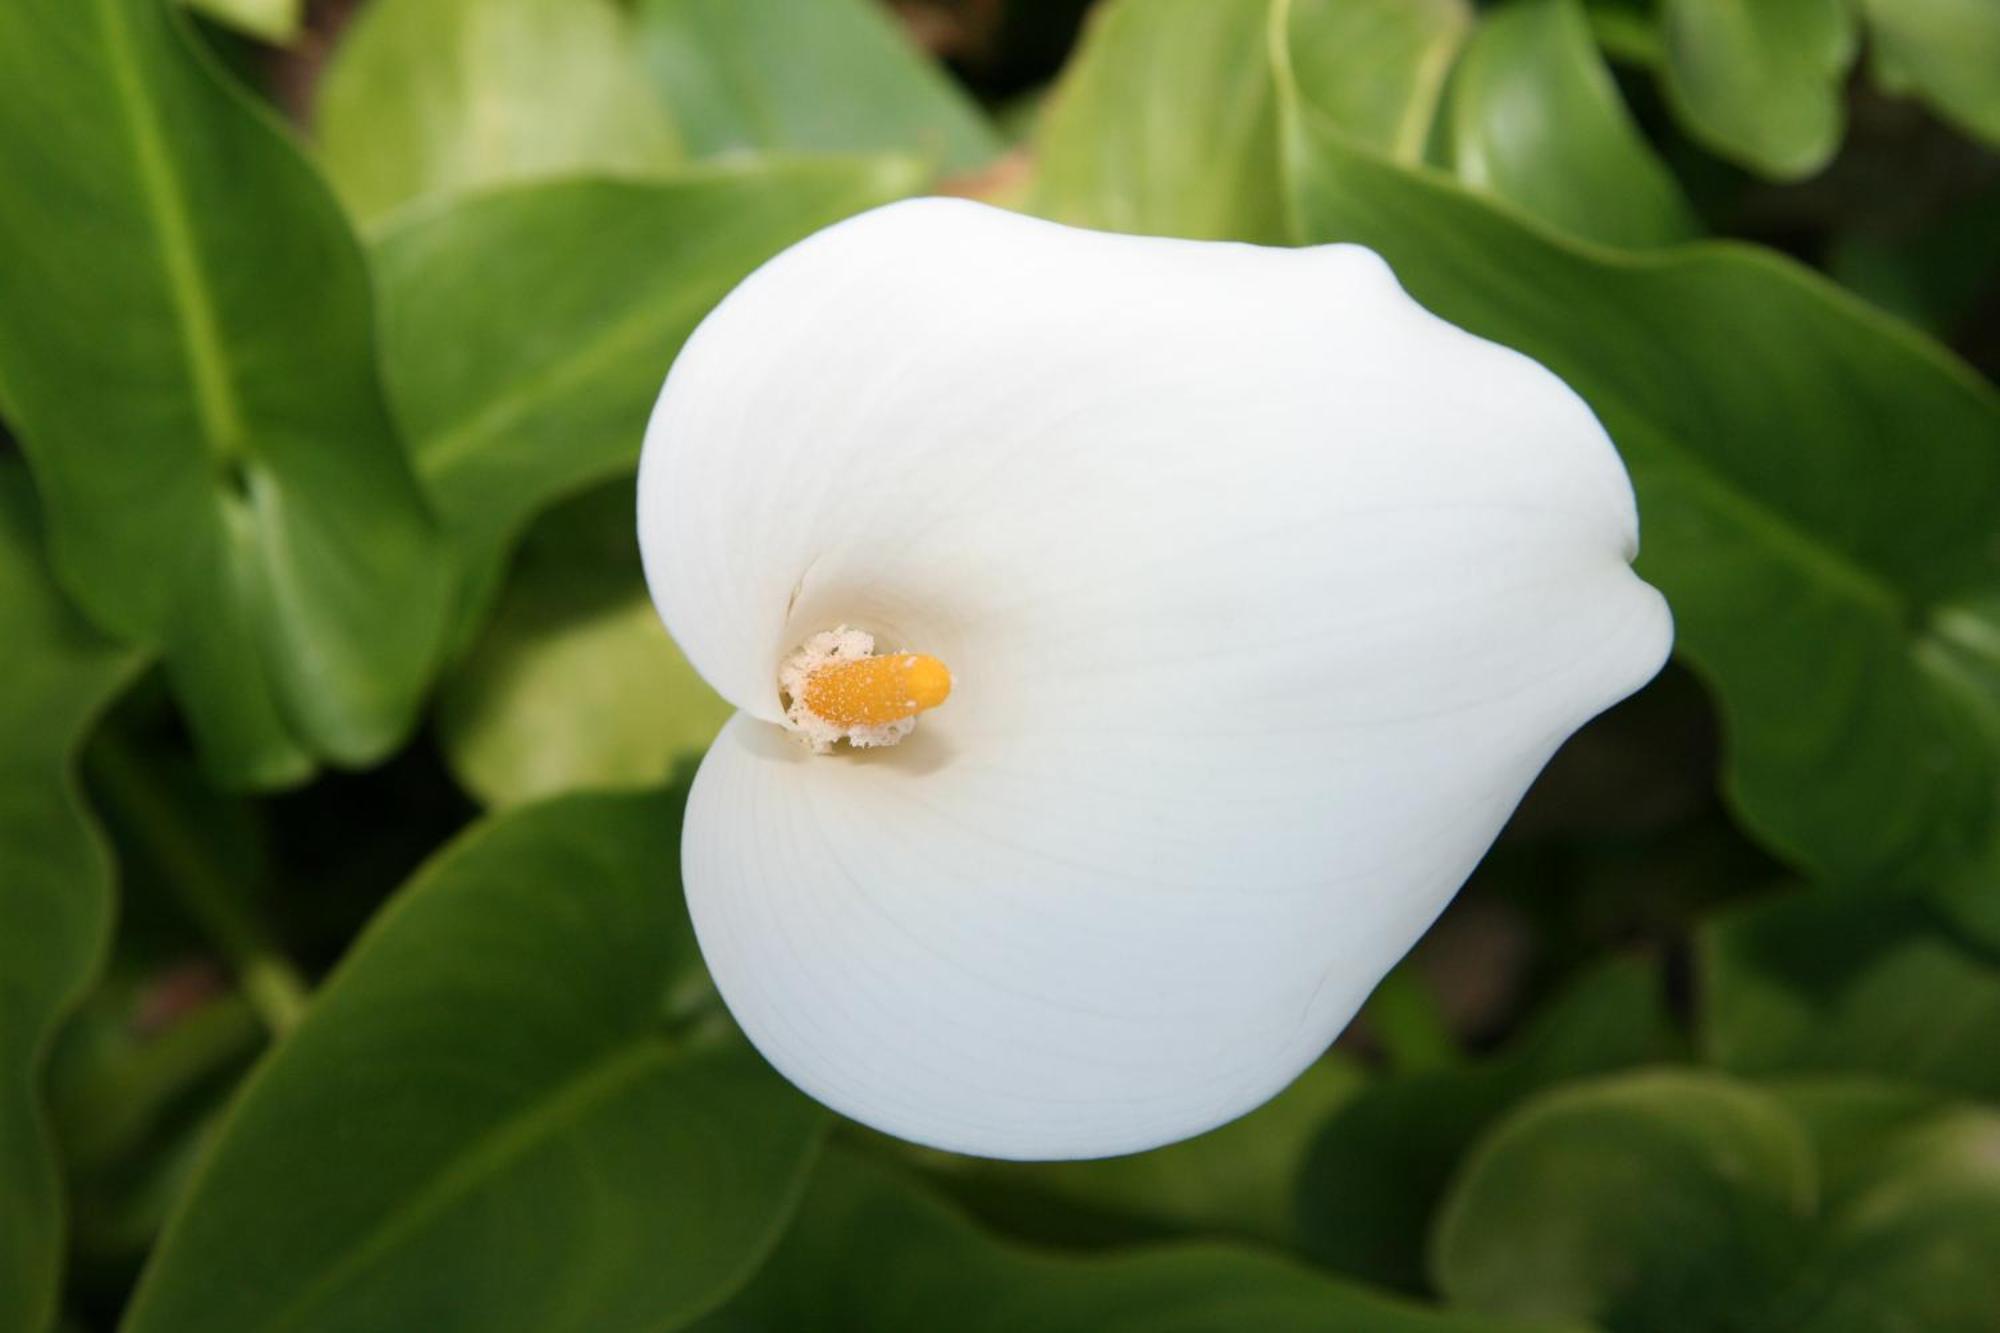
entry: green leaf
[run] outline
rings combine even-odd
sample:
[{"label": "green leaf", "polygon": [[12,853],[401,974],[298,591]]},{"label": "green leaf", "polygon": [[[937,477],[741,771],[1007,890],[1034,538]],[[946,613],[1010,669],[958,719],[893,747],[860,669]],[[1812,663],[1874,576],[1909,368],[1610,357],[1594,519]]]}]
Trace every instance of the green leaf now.
[{"label": "green leaf", "polygon": [[370,762],[396,744],[411,724],[442,630],[451,573],[400,450],[376,380],[368,276],[337,205],[283,132],[200,53],[162,0],[11,0],[0,13],[0,253],[32,259],[0,266],[0,362],[19,433],[46,505],[57,573],[95,621],[126,638],[159,645],[212,769],[234,783],[300,779],[316,755],[349,765]]},{"label": "green leaf", "polygon": [[630,19],[615,0],[373,0],[361,13],[327,68],[318,96],[317,123],[327,169],[356,218],[370,225],[414,199],[459,194],[491,184],[582,172],[647,176],[674,165],[680,154],[674,127],[639,73]]},{"label": "green leaf", "polygon": [[1887,87],[1915,92],[1946,118],[1989,143],[2000,144],[2000,37],[2000,6],[1989,0],[1859,0],[1870,26],[1871,55],[1878,79]]},{"label": "green leaf", "polygon": [[1292,1189],[1316,1130],[1363,1086],[1361,1070],[1336,1054],[1316,1063],[1273,1100],[1228,1125],[1177,1144],[1125,1157],[1074,1162],[1020,1163],[949,1157],[939,1173],[944,1183],[966,1206],[1005,1229],[1020,1231],[1030,1225],[1070,1226],[1067,1210],[1079,1211],[1078,1223],[1122,1237],[1177,1233],[1290,1245],[1295,1227]]},{"label": "green leaf", "polygon": [[1535,357],[1580,392],[1605,423],[1636,483],[1645,537],[1637,567],[1673,604],[1680,651],[1715,689],[1729,736],[1727,788],[1744,819],[1774,847],[1831,882],[1935,880],[1991,854],[2000,841],[2000,565],[1991,516],[2000,510],[2000,396],[1946,352],[1775,254],[1724,243],[1634,255],[1570,243],[1429,173],[1399,167],[1357,147],[1315,113],[1303,89],[1289,117],[1291,174],[1302,241],[1357,241],[1380,252],[1415,298],[1450,321]]},{"label": "green leaf", "polygon": [[1878,1172],[1886,1144],[1903,1131],[1937,1114],[1947,1101],[1941,1094],[1920,1086],[1843,1073],[1760,1080],[1758,1085],[1775,1097],[1795,1117],[1811,1142],[1818,1170],[1821,1210],[1850,1198],[1858,1184],[1867,1184]]},{"label": "green leaf", "polygon": [[1576,0],[1516,0],[1484,18],[1453,74],[1444,141],[1452,169],[1468,185],[1508,201],[1564,232],[1608,245],[1642,248],[1688,239],[1700,229],[1675,180],[1648,146],[1627,110]]},{"label": "green leaf", "polygon": [[649,412],[679,345],[717,300],[766,258],[824,225],[918,188],[919,174],[908,161],[884,158],[781,162],[701,169],[658,183],[575,180],[511,187],[408,217],[382,237],[375,251],[388,385],[423,480],[472,573],[471,611],[483,604],[500,557],[525,521],[548,503],[634,467]]},{"label": "green leaf", "polygon": [[1294,239],[1280,160],[1275,91],[1267,56],[1282,34],[1320,115],[1363,143],[1413,161],[1422,151],[1452,59],[1471,22],[1462,0],[1126,0],[1100,5],[1042,120],[1030,210],[1059,221],[1120,232],[1280,244]]},{"label": "green leaf", "polygon": [[1987,1099],[2000,1099],[2000,966],[1964,947],[1918,902],[1802,892],[1727,912],[1705,926],[1699,938],[1700,1040],[1707,1059],[1739,1073],[1865,1072]]},{"label": "green leaf", "polygon": [[1092,12],[1083,42],[1045,107],[1036,148],[1036,172],[1028,208],[1057,221],[1112,231],[1196,238],[1279,242],[1285,231],[1282,199],[1278,192],[1274,103],[1264,61],[1267,0],[1151,0],[1100,5]]},{"label": "green leaf", "polygon": [[632,515],[635,503],[630,483],[618,482],[565,504],[538,521],[523,544],[494,617],[468,656],[444,682],[438,725],[446,758],[464,787],[491,808],[584,788],[629,788],[658,784],[682,761],[699,756],[733,711],[700,679],[669,639],[648,596],[639,565]]},{"label": "green leaf", "polygon": [[1422,158],[1454,61],[1474,24],[1467,0],[1280,0],[1272,6],[1272,41],[1283,39],[1297,88],[1312,97],[1316,113],[1353,140],[1400,161],[1414,163]]},{"label": "green leaf", "polygon": [[999,138],[982,113],[942,68],[914,47],[885,8],[871,0],[641,0],[639,19],[644,64],[660,97],[671,108],[690,153],[703,156],[746,151],[797,153],[908,152],[949,173],[982,166],[1000,150]]},{"label": "green leaf", "polygon": [[1651,1071],[1560,1089],[1523,1106],[1488,1137],[1468,1163],[1439,1220],[1434,1252],[1437,1283],[1453,1303],[1494,1315],[1592,1321],[1622,1333],[1769,1329],[1779,1290],[1790,1278],[1806,1245],[1816,1180],[1809,1144],[1795,1120],[1771,1097],[1713,1075],[1688,1071]]},{"label": "green leaf", "polygon": [[873,1164],[830,1153],[816,1172],[797,1221],[769,1263],[739,1297],[698,1327],[705,1333],[766,1333],[770,1330],[810,1329],[817,1333],[976,1333],[1034,1329],[1035,1333],[1208,1333],[1218,1330],[1256,1330],[1261,1333],[1495,1333],[1547,1328],[1439,1312],[1376,1294],[1255,1252],[1211,1245],[1159,1246],[1090,1259],[1032,1250],[992,1240],[944,1206]]},{"label": "green leaf", "polygon": [[736,1041],[715,1004],[675,882],[681,807],[672,793],[572,798],[532,807],[484,825],[439,855],[374,922],[322,990],[304,1021],[252,1074],[156,1253],[125,1324],[130,1333],[414,1329],[430,1332],[671,1329],[721,1299],[752,1270],[792,1207],[825,1118]]},{"label": "green leaf", "polygon": [[1946,1109],[1890,1138],[1846,1190],[1825,1222],[1824,1253],[1816,1269],[1805,1314],[1792,1326],[1804,1333],[1888,1333],[1909,1328],[1934,1333],[1987,1333],[2000,1306],[2000,1266],[1991,1261],[2000,1250],[2000,1115],[1989,1108]]},{"label": "green leaf", "polygon": [[72,769],[76,751],[90,723],[137,668],[136,656],[104,641],[79,618],[57,590],[43,556],[33,496],[19,463],[0,459],[0,633],[7,665],[0,693],[0,912],[0,1109],[0,1312],[0,1329],[39,1330],[52,1322],[63,1244],[65,1206],[42,1104],[41,1077],[52,1037],[100,966],[112,910],[111,861],[78,796]]},{"label": "green leaf", "polygon": [[1559,1082],[1663,1058],[1676,1045],[1664,1007],[1664,988],[1656,967],[1640,960],[1617,960],[1587,976],[1554,1003],[1503,1055],[1470,1068],[1392,1076],[1367,1087],[1326,1120],[1315,1137],[1297,1183],[1296,1205],[1301,1249],[1319,1264],[1368,1280],[1412,1291],[1424,1289],[1424,1242],[1454,1169],[1478,1134],[1521,1100]]},{"label": "green leaf", "polygon": [[1826,164],[1838,149],[1844,128],[1842,83],[1857,50],[1857,27],[1846,0],[1663,0],[1666,93],[1689,132],[1720,154],[1769,177],[1786,180],[1810,176]]},{"label": "green leaf", "polygon": [[1614,1333],[1693,1329],[1830,1333],[1971,1332],[1989,1328],[2000,1290],[1990,1256],[2000,1241],[2000,1117],[1990,1109],[1943,1105],[1919,1091],[1852,1080],[1760,1090],[1713,1075],[1653,1073],[1565,1089],[1526,1107],[1488,1139],[1459,1183],[1436,1243],[1440,1278],[1453,1299],[1495,1314],[1549,1313],[1591,1318]]},{"label": "green leaf", "polygon": [[304,0],[184,0],[192,9],[234,30],[268,43],[284,45],[296,40],[302,30],[304,17]]}]

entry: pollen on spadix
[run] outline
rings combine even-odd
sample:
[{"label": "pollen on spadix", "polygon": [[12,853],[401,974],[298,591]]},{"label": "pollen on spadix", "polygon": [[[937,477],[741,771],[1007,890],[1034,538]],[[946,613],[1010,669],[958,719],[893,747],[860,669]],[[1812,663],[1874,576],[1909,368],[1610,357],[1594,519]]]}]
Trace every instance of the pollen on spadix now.
[{"label": "pollen on spadix", "polygon": [[813,635],[780,666],[779,680],[789,724],[818,753],[828,752],[840,739],[858,747],[895,745],[915,729],[917,714],[943,703],[952,689],[952,675],[940,660],[924,654],[907,652],[876,654],[873,635],[845,626]]}]

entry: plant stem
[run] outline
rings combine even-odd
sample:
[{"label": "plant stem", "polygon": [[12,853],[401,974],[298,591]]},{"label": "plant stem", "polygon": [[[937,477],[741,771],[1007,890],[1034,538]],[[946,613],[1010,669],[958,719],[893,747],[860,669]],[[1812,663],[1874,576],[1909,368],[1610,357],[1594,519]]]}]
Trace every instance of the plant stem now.
[{"label": "plant stem", "polygon": [[245,907],[243,897],[196,834],[183,821],[165,784],[115,735],[106,735],[91,753],[91,768],[102,796],[115,807],[130,832],[146,850],[187,911],[227,959],[246,1000],[273,1035],[283,1035],[298,1022],[308,1004],[309,988],[291,962],[270,942]]}]

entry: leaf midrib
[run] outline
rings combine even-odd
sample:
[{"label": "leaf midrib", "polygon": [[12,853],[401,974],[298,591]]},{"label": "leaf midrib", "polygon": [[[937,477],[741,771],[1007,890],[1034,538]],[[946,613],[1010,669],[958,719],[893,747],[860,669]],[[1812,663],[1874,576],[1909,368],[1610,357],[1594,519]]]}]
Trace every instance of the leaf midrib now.
[{"label": "leaf midrib", "polygon": [[222,343],[216,310],[194,235],[188,206],[145,93],[129,19],[121,7],[125,0],[92,0],[106,41],[104,45],[119,108],[125,120],[146,211],[151,215],[200,427],[214,460],[226,464],[240,460],[247,451],[248,430]]},{"label": "leaf midrib", "polygon": [[[599,373],[687,316],[702,303],[681,293],[658,302],[643,301],[631,311],[601,327],[596,335],[579,343],[571,354],[551,361],[535,373],[517,381],[514,387],[489,399],[482,407],[420,444],[416,452],[417,465],[447,511],[451,508],[449,494],[453,473],[475,459],[482,443],[522,420],[547,401]],[[685,294],[693,284],[681,284],[676,290]]]},{"label": "leaf midrib", "polygon": [[302,1319],[341,1287],[451,1205],[553,1134],[672,1060],[679,1053],[670,1043],[650,1034],[618,1046],[571,1074],[564,1082],[489,1129],[444,1164],[423,1187],[338,1254],[302,1292],[260,1327],[269,1333],[297,1327]]}]

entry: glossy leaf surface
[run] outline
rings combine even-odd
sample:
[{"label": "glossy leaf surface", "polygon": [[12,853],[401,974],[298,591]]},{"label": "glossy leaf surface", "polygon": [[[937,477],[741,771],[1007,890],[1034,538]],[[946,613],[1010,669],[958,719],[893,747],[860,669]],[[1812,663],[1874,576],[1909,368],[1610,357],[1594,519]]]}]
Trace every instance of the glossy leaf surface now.
[{"label": "glossy leaf surface", "polygon": [[1990,143],[2000,143],[2000,78],[1993,72],[2000,67],[2000,7],[1987,0],[1862,0],[1862,10],[1868,18],[1872,60],[1879,78],[1889,87],[1909,90],[1932,104],[1943,116]]},{"label": "glossy leaf surface", "polygon": [[698,677],[664,631],[645,589],[630,523],[634,503],[631,486],[619,481],[556,508],[535,525],[519,553],[493,618],[471,651],[444,682],[438,725],[448,760],[461,783],[487,806],[503,806],[578,789],[628,788],[662,783],[679,763],[696,760],[733,711]]},{"label": "glossy leaf surface", "polygon": [[0,265],[0,372],[47,512],[58,574],[95,621],[126,638],[159,645],[213,770],[236,784],[300,779],[318,756],[351,765],[376,759],[408,731],[439,640],[451,574],[386,412],[376,378],[369,285],[360,254],[331,195],[283,132],[217,70],[162,0],[21,0],[0,11],[0,252],[35,260]]},{"label": "glossy leaf surface", "polygon": [[1856,22],[1847,0],[1661,0],[1666,90],[1686,126],[1714,150],[1774,179],[1797,179],[1819,171],[1838,149],[1844,129],[1842,82],[1859,45]]},{"label": "glossy leaf surface", "polygon": [[610,1332],[672,1328],[720,1299],[747,1275],[783,1224],[812,1155],[823,1116],[743,1049],[714,1005],[676,885],[680,800],[659,792],[547,802],[484,825],[446,850],[382,914],[321,991],[305,1021],[254,1072],[166,1233],[125,1325],[130,1331],[400,1328],[487,1333],[571,1327]]},{"label": "glossy leaf surface", "polygon": [[1500,197],[1573,236],[1614,246],[1642,248],[1688,239],[1700,229],[1676,182],[1642,137],[1596,47],[1578,0],[1519,0],[1491,12],[1480,24],[1453,73],[1444,135],[1452,169],[1468,186]]},{"label": "glossy leaf surface", "polygon": [[1261,0],[1157,0],[1152,5],[1112,4],[1095,10],[1080,51],[1054,89],[1037,143],[1037,169],[1029,210],[1055,220],[1103,230],[1194,238],[1281,242],[1286,228],[1277,182],[1275,103],[1264,65],[1266,3]]},{"label": "glossy leaf surface", "polygon": [[999,151],[999,139],[979,109],[937,64],[915,47],[887,9],[868,0],[642,0],[638,10],[644,64],[662,101],[671,108],[690,153],[701,156],[747,152],[808,153],[907,153],[946,173],[976,169]]},{"label": "glossy leaf surface", "polygon": [[382,238],[375,252],[388,383],[421,475],[474,576],[473,604],[518,527],[545,504],[634,466],[648,413],[679,345],[714,303],[764,259],[815,229],[916,188],[917,173],[902,159],[832,159],[701,169],[655,184],[578,180],[513,187],[409,218]]},{"label": "glossy leaf surface", "polygon": [[[1452,38],[1440,25],[1433,47],[1404,43],[1400,76],[1378,51],[1342,41],[1347,25],[1306,4],[1242,2],[1205,8],[1201,22],[1226,26],[1180,53],[1240,51],[1283,31],[1269,76],[1215,56],[1234,106],[1256,103],[1258,78],[1270,77],[1286,143],[1280,187],[1293,242],[1358,242],[1379,251],[1418,301],[1458,325],[1534,356],[1577,390],[1604,421],[1634,477],[1643,522],[1639,570],[1665,592],[1676,613],[1679,650],[1716,689],[1728,732],[1727,788],[1752,827],[1780,852],[1836,883],[1891,877],[1932,886],[2000,859],[2000,554],[1991,541],[1993,512],[2000,511],[2000,396],[1951,355],[1770,252],[1734,245],[1696,245],[1628,255],[1570,241],[1433,173],[1393,161],[1347,106],[1353,87],[1421,88],[1416,71]],[[1268,162],[1253,134],[1208,141],[1201,156],[1149,172],[1131,123],[1114,116],[1064,123],[1056,110],[1044,145],[1088,162],[1087,221],[1173,231],[1205,205],[1195,190],[1206,172],[1253,196]],[[1186,41],[1167,6],[1126,3],[1104,10],[1062,93],[1117,87],[1116,105],[1172,105],[1173,62],[1147,58]],[[1261,223],[1211,215],[1201,226],[1259,240]],[[1235,153],[1233,170],[1209,160]]]},{"label": "glossy leaf surface", "polygon": [[319,90],[316,122],[328,170],[355,216],[370,223],[419,198],[464,194],[481,186],[579,172],[645,176],[673,166],[680,152],[672,124],[639,75],[629,18],[617,0],[373,0],[344,38]]},{"label": "glossy leaf surface", "polygon": [[1305,107],[1295,124],[1293,176],[1304,240],[1361,242],[1382,253],[1417,300],[1463,327],[1534,356],[1578,390],[1605,423],[1632,473],[1643,519],[1639,570],[1665,592],[1676,613],[1678,649],[1716,689],[1729,735],[1728,788],[1755,829],[1782,852],[1834,881],[1938,875],[1988,855],[2000,833],[2000,563],[1990,520],[2000,502],[2000,397],[1948,354],[1775,256],[1735,245],[1695,246],[1631,257],[1570,245],[1433,176],[1402,170],[1353,146]]}]

